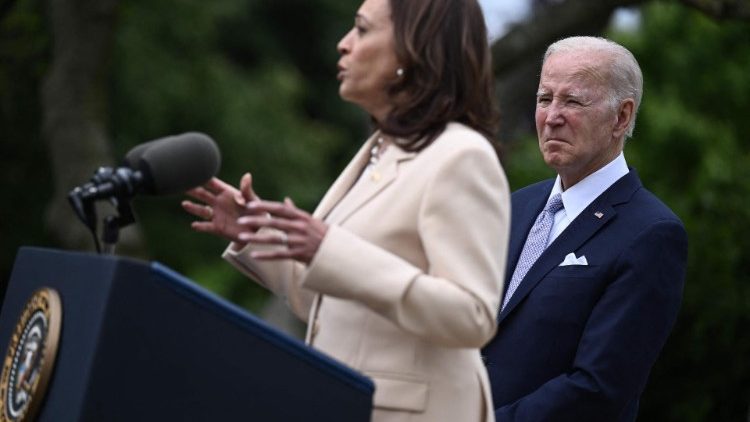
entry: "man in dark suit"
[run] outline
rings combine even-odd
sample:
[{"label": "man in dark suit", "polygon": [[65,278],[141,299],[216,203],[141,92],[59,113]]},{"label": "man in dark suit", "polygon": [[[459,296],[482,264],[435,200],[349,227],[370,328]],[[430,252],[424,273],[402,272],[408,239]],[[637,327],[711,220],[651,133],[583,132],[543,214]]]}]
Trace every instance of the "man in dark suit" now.
[{"label": "man in dark suit", "polygon": [[687,236],[681,221],[657,198],[643,187],[635,171],[627,166],[623,153],[625,139],[632,134],[642,91],[642,75],[636,60],[626,48],[602,38],[574,37],[551,44],[545,55],[537,96],[536,121],[540,149],[546,164],[557,171],[558,177],[523,188],[512,195],[512,219],[505,293],[496,336],[482,351],[491,381],[496,421],[631,421],[636,418],[639,400],[652,367],[673,326],[681,302],[687,254]]}]

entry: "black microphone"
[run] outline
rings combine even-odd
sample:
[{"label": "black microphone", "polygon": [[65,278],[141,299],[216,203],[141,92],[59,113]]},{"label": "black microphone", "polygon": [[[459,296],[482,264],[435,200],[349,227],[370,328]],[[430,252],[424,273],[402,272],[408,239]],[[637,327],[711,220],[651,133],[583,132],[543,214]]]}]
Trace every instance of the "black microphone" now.
[{"label": "black microphone", "polygon": [[218,147],[212,139],[203,133],[189,132],[184,134],[166,137],[141,144],[130,150],[123,161],[124,166],[115,168],[101,167],[95,173],[90,182],[75,188],[68,196],[75,196],[82,201],[112,198],[129,198],[138,194],[157,195],[167,195],[182,192],[202,184],[214,177],[220,168],[221,158]]},{"label": "black microphone", "polygon": [[220,152],[214,141],[206,135],[198,132],[190,132],[183,134],[155,140],[134,148],[125,156],[125,162],[130,168],[135,168],[142,173],[143,177],[142,189],[144,194],[157,195],[165,195],[179,193],[205,183],[217,174],[220,168],[221,160]]},{"label": "black microphone", "polygon": [[135,222],[135,217],[130,206],[130,199],[138,194],[165,195],[181,192],[205,183],[217,174],[221,160],[219,149],[211,138],[204,134],[195,132],[163,138],[141,144],[130,150],[123,161],[124,165],[116,168],[99,167],[89,182],[70,191],[68,198],[75,213],[91,232],[98,252],[103,252],[97,234],[97,212],[94,201],[104,199],[109,200],[117,209],[118,214],[105,216],[102,237],[106,253],[112,253],[119,236],[119,229]]}]

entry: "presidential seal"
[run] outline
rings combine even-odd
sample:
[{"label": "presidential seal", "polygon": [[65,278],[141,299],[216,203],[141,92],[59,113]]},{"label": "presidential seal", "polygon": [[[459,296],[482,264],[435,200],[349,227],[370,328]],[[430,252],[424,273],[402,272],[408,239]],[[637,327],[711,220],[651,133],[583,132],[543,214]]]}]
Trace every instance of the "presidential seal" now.
[{"label": "presidential seal", "polygon": [[56,356],[61,325],[62,310],[60,298],[56,291],[49,288],[42,288],[34,292],[28,301],[16,325],[5,356],[0,381],[0,422],[11,421],[15,422],[32,421],[40,407],[53,367]]}]

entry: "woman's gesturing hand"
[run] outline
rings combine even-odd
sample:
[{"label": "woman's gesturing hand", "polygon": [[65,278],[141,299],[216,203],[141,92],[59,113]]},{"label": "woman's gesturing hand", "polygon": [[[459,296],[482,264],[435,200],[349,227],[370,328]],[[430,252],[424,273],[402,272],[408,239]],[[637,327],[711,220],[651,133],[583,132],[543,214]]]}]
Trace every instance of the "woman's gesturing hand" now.
[{"label": "woman's gesturing hand", "polygon": [[238,234],[247,229],[237,223],[239,217],[248,213],[248,209],[245,207],[248,202],[260,200],[252,189],[252,176],[248,172],[242,177],[239,190],[217,178],[213,178],[203,186],[192,189],[185,193],[196,202],[186,200],[181,203],[184,210],[203,220],[191,222],[191,227],[196,231],[213,234],[235,242],[239,247],[244,246],[242,241],[238,238]]},{"label": "woman's gesturing hand", "polygon": [[[295,206],[296,205],[287,197],[283,203],[277,202],[254,200],[247,203],[246,208],[250,214],[239,218],[238,223],[244,228],[238,236],[239,241],[261,244],[281,245],[287,247],[261,251],[255,251],[252,256],[257,259],[293,259],[306,264],[310,263],[317,252],[328,229],[327,224]],[[259,231],[263,228],[275,229]]]}]

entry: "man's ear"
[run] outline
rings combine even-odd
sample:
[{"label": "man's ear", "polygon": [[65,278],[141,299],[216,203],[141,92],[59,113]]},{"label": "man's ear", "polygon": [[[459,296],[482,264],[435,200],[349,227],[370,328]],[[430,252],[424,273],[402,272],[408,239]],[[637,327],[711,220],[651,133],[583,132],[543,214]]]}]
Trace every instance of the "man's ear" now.
[{"label": "man's ear", "polygon": [[618,139],[624,136],[627,131],[631,121],[634,117],[634,112],[635,104],[633,99],[628,98],[621,102],[617,112],[615,125],[613,129],[613,136]]}]

